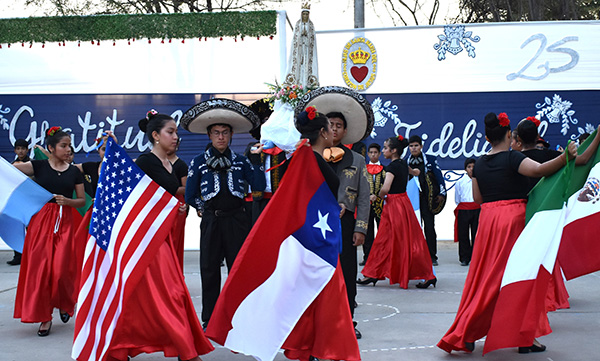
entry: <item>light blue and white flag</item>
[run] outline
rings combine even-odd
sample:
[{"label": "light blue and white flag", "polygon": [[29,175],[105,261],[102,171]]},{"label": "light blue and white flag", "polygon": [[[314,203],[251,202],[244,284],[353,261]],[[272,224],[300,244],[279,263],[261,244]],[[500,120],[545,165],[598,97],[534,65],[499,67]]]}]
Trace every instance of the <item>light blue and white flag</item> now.
[{"label": "light blue and white flag", "polygon": [[32,216],[35,214],[54,196],[36,183],[8,162],[4,158],[0,157],[0,237],[10,248],[22,253],[25,236],[25,230]]},{"label": "light blue and white flag", "polygon": [[418,177],[414,177],[408,181],[406,188],[406,192],[408,196],[414,210],[416,216],[421,224],[420,201],[420,191],[421,191],[419,182]]}]

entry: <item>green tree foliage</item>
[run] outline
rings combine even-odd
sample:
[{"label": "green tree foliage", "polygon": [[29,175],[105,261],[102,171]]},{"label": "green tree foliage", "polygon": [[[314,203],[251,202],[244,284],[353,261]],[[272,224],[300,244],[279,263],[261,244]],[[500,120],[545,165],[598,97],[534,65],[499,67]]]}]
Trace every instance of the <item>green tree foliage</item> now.
[{"label": "green tree foliage", "polygon": [[460,13],[455,22],[468,23],[495,22],[530,21],[565,20],[592,20],[600,18],[600,0],[460,0]]},{"label": "green tree foliage", "polygon": [[202,12],[226,11],[264,10],[265,6],[263,0],[26,0],[26,6],[41,8],[46,9],[47,15],[52,16],[85,15],[112,14],[136,14]]}]

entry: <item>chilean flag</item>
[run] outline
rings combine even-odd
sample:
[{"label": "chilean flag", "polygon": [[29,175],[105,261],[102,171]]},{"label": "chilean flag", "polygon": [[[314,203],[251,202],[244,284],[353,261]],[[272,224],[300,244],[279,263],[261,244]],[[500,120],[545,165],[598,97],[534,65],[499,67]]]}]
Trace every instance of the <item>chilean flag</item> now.
[{"label": "chilean flag", "polygon": [[[211,317],[206,334],[212,340],[234,351],[253,356],[259,360],[273,360],[283,345],[288,356],[307,360],[310,355],[320,358],[356,360],[360,358],[347,301],[345,287],[338,262],[338,256],[341,246],[340,207],[323,177],[310,146],[301,146],[294,155],[282,183],[248,236],[238,255]],[[335,318],[337,323],[326,327],[320,326],[329,322]],[[320,338],[318,332],[324,332]]]}]

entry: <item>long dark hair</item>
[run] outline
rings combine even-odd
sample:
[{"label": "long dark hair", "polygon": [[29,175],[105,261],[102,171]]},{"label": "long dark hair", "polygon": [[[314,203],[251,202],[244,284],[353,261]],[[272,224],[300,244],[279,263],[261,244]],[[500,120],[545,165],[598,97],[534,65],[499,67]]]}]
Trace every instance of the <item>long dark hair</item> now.
[{"label": "long dark hair", "polygon": [[154,143],[154,138],[153,140],[152,134],[155,130],[158,134],[165,127],[168,122],[174,120],[171,116],[159,113],[151,109],[147,114],[145,118],[139,120],[138,125],[140,129],[144,132],[151,143]]}]

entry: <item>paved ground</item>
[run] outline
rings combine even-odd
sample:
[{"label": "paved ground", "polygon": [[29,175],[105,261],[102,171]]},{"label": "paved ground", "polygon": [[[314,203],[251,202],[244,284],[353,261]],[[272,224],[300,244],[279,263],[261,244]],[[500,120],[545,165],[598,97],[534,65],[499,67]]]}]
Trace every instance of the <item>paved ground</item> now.
[{"label": "paved ground", "polygon": [[[355,317],[364,337],[358,343],[364,361],[429,360],[480,360],[483,341],[478,341],[474,354],[456,353],[449,355],[434,346],[443,335],[454,319],[468,267],[461,267],[458,262],[456,244],[446,241],[440,242],[439,251],[440,264],[436,269],[439,281],[437,287],[425,290],[415,289],[412,281],[407,291],[380,281],[376,286],[358,286],[358,306]],[[519,355],[515,349],[498,350],[485,356],[486,361],[524,360],[531,361],[559,361],[600,360],[600,273],[596,273],[566,283],[570,295],[571,309],[563,310],[550,314],[550,322],[554,332],[540,340],[549,347],[546,353]],[[12,252],[1,251],[0,259],[0,361],[25,360],[69,360],[73,333],[73,321],[63,325],[59,320],[57,310],[51,334],[45,338],[38,337],[36,332],[39,325],[23,324],[12,318],[19,267],[9,266],[5,262],[12,258]],[[201,310],[198,251],[187,251],[185,255],[185,276],[197,310]],[[234,354],[220,346],[213,353],[203,356],[203,360],[220,360],[229,361],[254,360],[247,356]],[[139,355],[135,360],[164,360],[163,354]],[[275,360],[282,361],[286,358],[281,353]]]}]

